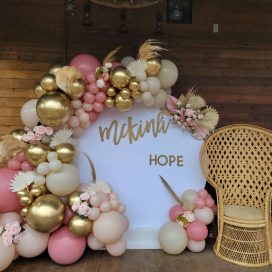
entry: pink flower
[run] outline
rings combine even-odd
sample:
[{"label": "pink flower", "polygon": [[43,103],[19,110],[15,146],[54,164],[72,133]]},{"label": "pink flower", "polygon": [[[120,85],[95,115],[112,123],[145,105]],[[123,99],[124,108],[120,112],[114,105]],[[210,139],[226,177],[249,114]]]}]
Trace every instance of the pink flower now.
[{"label": "pink flower", "polygon": [[185,112],[180,112],[180,121],[184,121],[185,118],[184,113]]},{"label": "pink flower", "polygon": [[74,202],[71,208],[75,213],[79,208],[81,204],[80,202]]},{"label": "pink flower", "polygon": [[82,203],[79,207],[77,211],[78,214],[84,216],[86,216],[87,217],[90,211],[90,207],[86,204],[88,203]]},{"label": "pink flower", "polygon": [[23,135],[23,139],[25,142],[29,142],[34,140],[35,136],[35,134],[31,131],[27,132],[29,133]]},{"label": "pink flower", "polygon": [[178,99],[177,98],[172,96],[168,96],[167,101],[167,108],[171,113],[175,113],[176,111]]},{"label": "pink flower", "polygon": [[34,141],[41,141],[44,135],[40,134],[35,134],[33,142]]},{"label": "pink flower", "polygon": [[16,235],[20,233],[21,229],[20,223],[17,221],[16,221],[10,226],[9,231],[11,235]]},{"label": "pink flower", "polygon": [[45,133],[49,136],[53,134],[53,128],[49,127],[46,127],[45,129]]},{"label": "pink flower", "polygon": [[36,133],[40,135],[44,135],[46,131],[46,128],[44,126],[40,125],[41,126],[37,126],[33,128],[33,131]]},{"label": "pink flower", "polygon": [[185,114],[190,117],[191,116],[194,114],[194,110],[190,109],[186,109],[186,110]]},{"label": "pink flower", "polygon": [[90,194],[86,192],[80,195],[80,199],[83,201],[88,201],[90,198]]},{"label": "pink flower", "polygon": [[21,238],[22,238],[22,234],[20,233],[18,234],[13,237],[13,241],[14,243],[18,243]]},{"label": "pink flower", "polygon": [[107,73],[103,73],[101,77],[104,81],[108,81],[109,79],[109,74]]},{"label": "pink flower", "polygon": [[3,241],[4,245],[7,245],[5,246],[10,247],[12,244],[13,240],[11,236],[4,236],[6,237],[2,236],[3,237]]}]

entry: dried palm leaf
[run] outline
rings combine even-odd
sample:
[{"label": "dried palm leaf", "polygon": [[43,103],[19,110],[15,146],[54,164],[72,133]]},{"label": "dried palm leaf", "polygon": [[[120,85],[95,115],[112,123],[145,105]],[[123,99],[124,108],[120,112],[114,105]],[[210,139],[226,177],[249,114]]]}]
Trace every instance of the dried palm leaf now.
[{"label": "dried palm leaf", "polygon": [[106,63],[110,63],[114,61],[115,61],[116,57],[115,59],[116,55],[121,48],[121,46],[118,47],[106,55],[103,61],[103,65],[104,67]]},{"label": "dried palm leaf", "polygon": [[202,108],[206,106],[206,102],[203,98],[198,95],[193,95],[188,99],[187,103],[191,105],[192,109],[198,109]]},{"label": "dried palm leaf", "polygon": [[204,115],[203,119],[199,120],[198,123],[200,126],[205,128],[209,130],[209,131],[213,131],[217,125],[219,120],[219,115],[217,111],[213,108],[212,107],[208,107],[204,110],[200,112],[203,114],[205,114]]},{"label": "dried palm leaf", "polygon": [[76,80],[82,78],[81,74],[75,67],[69,66],[64,66],[56,72],[56,83],[59,88],[63,90],[67,90],[68,91]]},{"label": "dried palm leaf", "polygon": [[154,58],[160,56],[160,53],[158,53],[162,51],[166,51],[168,50],[160,46],[161,43],[159,41],[152,39],[148,39],[140,46],[139,51],[138,58],[141,59],[147,60],[151,58]]}]

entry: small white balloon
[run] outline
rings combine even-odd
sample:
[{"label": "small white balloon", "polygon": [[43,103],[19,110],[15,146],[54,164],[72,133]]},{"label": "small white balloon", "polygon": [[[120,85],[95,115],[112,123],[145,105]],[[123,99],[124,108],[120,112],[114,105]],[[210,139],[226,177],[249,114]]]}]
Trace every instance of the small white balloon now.
[{"label": "small white balloon", "polygon": [[158,77],[148,77],[146,81],[148,85],[148,92],[149,92],[153,95],[155,95],[159,93],[159,91],[160,93],[161,83]]},{"label": "small white balloon", "polygon": [[148,83],[145,81],[141,81],[140,84],[140,89],[143,93],[144,92],[148,90]]},{"label": "small white balloon", "polygon": [[1,251],[0,258],[0,271],[4,271],[12,262],[15,255],[15,247],[13,243],[11,246],[6,246],[3,241],[3,239],[0,235],[0,253]]},{"label": "small white balloon", "polygon": [[16,221],[18,221],[20,224],[22,221],[22,219],[18,213],[14,212],[7,212],[9,213],[4,213],[0,218],[0,226],[3,226],[8,223],[12,223]]},{"label": "small white balloon", "polygon": [[49,144],[51,140],[51,137],[47,135],[43,136],[43,137],[41,141],[41,143],[45,144]]},{"label": "small white balloon", "polygon": [[47,159],[49,162],[53,160],[57,160],[58,159],[58,155],[57,152],[49,152],[47,158]]},{"label": "small white balloon", "polygon": [[49,163],[49,169],[53,172],[57,172],[61,170],[62,166],[62,162],[60,160],[54,159],[53,161],[52,159]]},{"label": "small white balloon", "polygon": [[205,248],[206,244],[205,240],[200,241],[196,241],[190,240],[188,242],[187,248],[191,251],[197,253],[203,251]]},{"label": "small white balloon", "polygon": [[135,58],[131,57],[132,56],[127,56],[123,58],[122,57],[121,64],[126,67],[130,64],[130,63],[135,61]]},{"label": "small white balloon", "polygon": [[160,108],[164,107],[166,105],[168,96],[166,92],[164,90],[160,90],[160,91],[157,95],[156,94],[154,98],[155,100],[153,106],[153,107]]},{"label": "small white balloon", "polygon": [[178,78],[178,69],[176,65],[171,61],[166,59],[163,59],[162,62],[162,66],[160,72],[158,73],[158,77],[160,80],[162,89],[167,89],[172,87],[176,82]]},{"label": "small white balloon", "polygon": [[154,103],[155,99],[154,98],[151,94],[152,93],[146,92],[145,91],[142,95],[142,99],[145,105],[151,107]]},{"label": "small white balloon", "polygon": [[40,175],[44,175],[44,176],[48,174],[50,172],[49,165],[47,162],[44,162],[40,163],[37,167],[37,173]]},{"label": "small white balloon", "polygon": [[194,212],[196,219],[202,222],[207,225],[211,223],[212,223],[212,222],[214,218],[214,213],[212,209],[208,207],[203,207],[205,208],[197,209],[199,208],[194,209]]},{"label": "small white balloon", "polygon": [[35,184],[39,186],[45,185],[46,181],[46,180],[45,176],[40,175],[36,175],[38,176],[35,176],[34,181]]},{"label": "small white balloon", "polygon": [[145,71],[138,71],[135,75],[137,81],[141,82],[146,80],[147,79],[147,75]]},{"label": "small white balloon", "polygon": [[190,210],[192,210],[194,207],[195,202],[197,198],[197,192],[194,190],[190,189],[190,190],[185,191],[182,196],[181,199],[183,203],[184,208]]}]

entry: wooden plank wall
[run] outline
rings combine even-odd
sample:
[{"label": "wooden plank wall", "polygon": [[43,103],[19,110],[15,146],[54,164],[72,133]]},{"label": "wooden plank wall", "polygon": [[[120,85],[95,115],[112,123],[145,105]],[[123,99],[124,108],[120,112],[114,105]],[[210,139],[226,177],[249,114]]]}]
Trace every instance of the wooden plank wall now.
[{"label": "wooden plank wall", "polygon": [[[136,54],[138,45],[148,38],[158,38],[164,42],[169,51],[163,56],[174,61],[179,67],[180,77],[173,90],[176,95],[184,91],[191,86],[197,86],[199,94],[205,97],[209,103],[217,108],[221,115],[220,126],[234,123],[245,122],[272,129],[271,117],[272,113],[272,19],[271,15],[272,1],[250,0],[193,0],[193,25],[176,25],[163,23],[164,35],[160,37],[154,36],[155,17],[158,10],[166,14],[166,2],[154,7],[128,11],[128,24],[129,32],[125,34],[119,34],[120,20],[120,10],[112,9],[93,5],[92,10],[93,28],[82,27],[82,13],[80,9],[76,16],[64,18],[64,1],[43,0],[1,0],[0,10],[0,134],[6,133],[13,128],[21,126],[19,115],[21,105],[29,98],[33,97],[33,88],[51,62],[58,61],[64,61],[68,62],[71,57],[79,53],[91,53],[102,59],[107,52],[119,45],[123,45],[121,56]],[[212,23],[219,23],[219,34],[212,34]],[[75,0],[76,4],[81,8],[84,0]]]}]

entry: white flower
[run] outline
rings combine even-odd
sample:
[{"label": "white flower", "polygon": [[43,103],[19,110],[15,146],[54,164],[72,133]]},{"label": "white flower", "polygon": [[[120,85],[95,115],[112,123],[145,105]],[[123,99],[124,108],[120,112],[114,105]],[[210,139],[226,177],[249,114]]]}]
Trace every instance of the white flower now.
[{"label": "white flower", "polygon": [[147,63],[147,61],[142,59],[137,59],[139,60],[134,61],[129,64],[127,68],[131,73],[132,75],[136,77],[137,80],[141,82],[141,81],[145,81],[147,76],[146,74],[146,70],[148,66]]},{"label": "white flower", "polygon": [[100,79],[96,81],[96,84],[99,89],[100,87],[100,89],[105,87],[105,83],[103,79]]},{"label": "white flower", "polygon": [[35,174],[33,171],[23,172],[21,171],[13,178],[10,189],[13,192],[18,192],[26,188],[32,183],[34,182]]},{"label": "white flower", "polygon": [[50,143],[50,147],[54,147],[63,143],[71,143],[72,141],[71,137],[73,133],[74,132],[70,129],[62,129],[58,131],[53,135],[53,136]]},{"label": "white flower", "polygon": [[113,63],[106,63],[104,66],[109,69],[111,69],[113,65],[111,64]]}]

